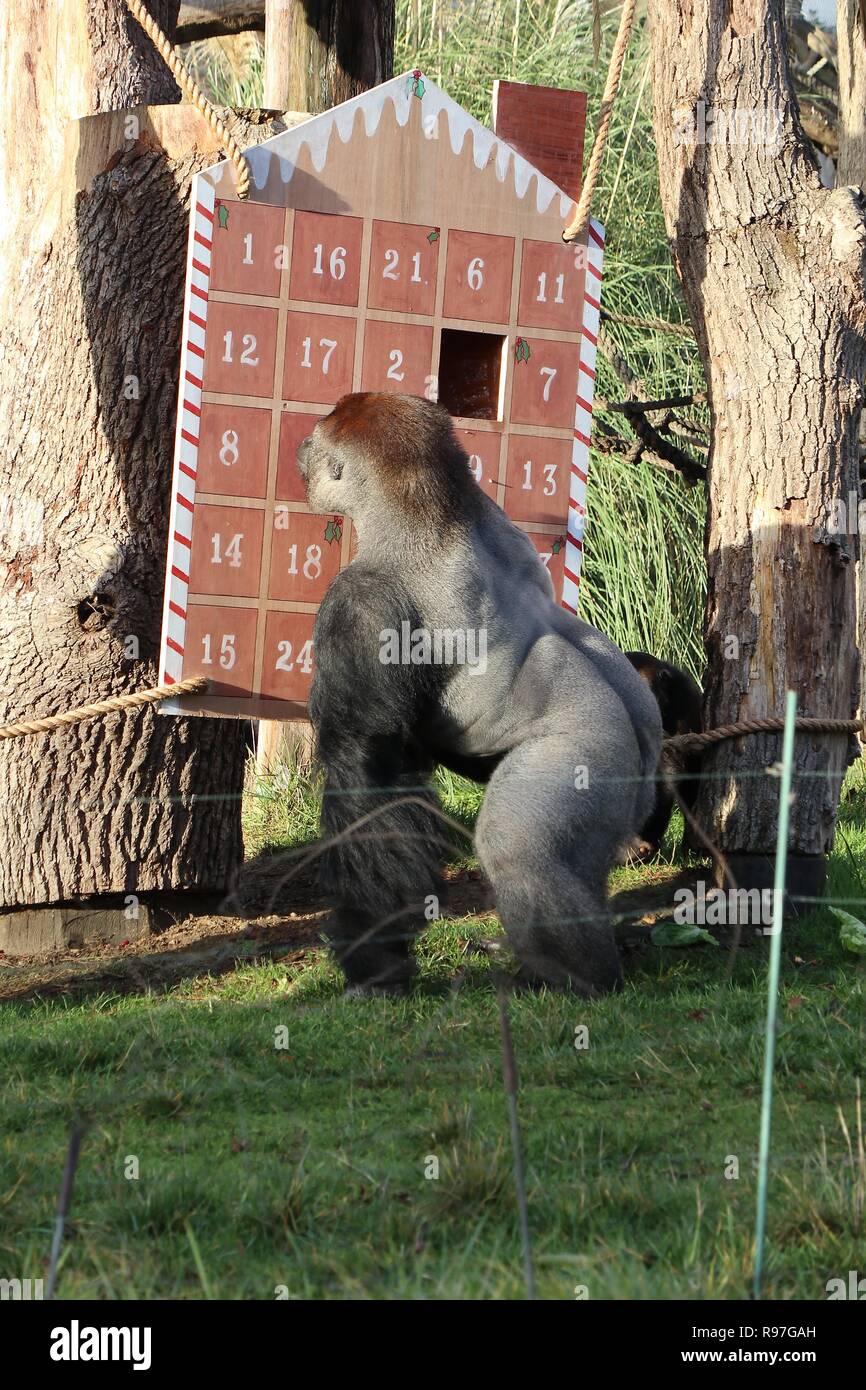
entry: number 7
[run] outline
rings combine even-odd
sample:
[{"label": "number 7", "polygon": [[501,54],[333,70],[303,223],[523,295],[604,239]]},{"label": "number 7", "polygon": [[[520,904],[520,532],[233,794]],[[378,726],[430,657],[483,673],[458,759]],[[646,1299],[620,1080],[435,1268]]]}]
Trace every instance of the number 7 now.
[{"label": "number 7", "polygon": [[548,377],[544,384],[543,393],[543,401],[548,402],[550,398],[550,392],[553,381],[557,373],[557,369],[543,366],[540,370],[541,375]]},{"label": "number 7", "polygon": [[323,363],[322,368],[323,374],[327,374],[328,372],[330,358],[337,345],[337,341],[324,338],[319,341],[319,346],[326,349],[323,356]]}]

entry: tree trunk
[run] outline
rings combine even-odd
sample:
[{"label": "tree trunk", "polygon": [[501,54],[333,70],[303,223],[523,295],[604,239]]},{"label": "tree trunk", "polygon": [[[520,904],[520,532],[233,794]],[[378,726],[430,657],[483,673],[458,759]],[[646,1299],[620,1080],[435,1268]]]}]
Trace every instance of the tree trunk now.
[{"label": "tree trunk", "polygon": [[[837,186],[855,186],[866,190],[866,3],[862,0],[837,0],[837,36],[839,99]],[[857,568],[857,638],[860,660],[860,714],[862,718],[866,693],[866,567],[861,555]],[[866,452],[866,414],[860,414],[860,454]],[[859,497],[864,497],[862,464]],[[866,752],[866,737],[861,736]]]},{"label": "tree trunk", "polygon": [[291,0],[266,0],[265,105],[277,110],[291,109],[316,115],[390,78],[393,74],[395,0]]},{"label": "tree trunk", "polygon": [[[866,361],[863,257],[866,231],[860,203],[849,189],[823,190],[799,124],[787,64],[781,0],[650,0],[655,112],[654,117],[666,224],[706,370],[713,418],[706,541],[708,560],[706,724],[710,727],[750,717],[782,714],[786,688],[797,691],[799,715],[851,718],[858,703],[853,594],[857,528],[839,524],[839,508],[856,488],[858,420]],[[739,884],[765,886],[775,849],[779,781],[762,774],[780,755],[779,736],[751,737],[717,746],[707,757],[696,815],[726,856]],[[843,736],[798,737],[795,754],[796,800],[791,813],[792,891],[810,892],[823,882],[824,855],[832,845],[840,784],[853,747]],[[714,118],[739,111],[746,125],[726,140]],[[702,114],[712,138],[701,139]]]},{"label": "tree trunk", "polygon": [[[175,103],[179,92],[146,38],[118,0],[70,0],[45,6],[41,0],[5,0],[2,89],[7,93],[0,173],[2,299],[0,314],[0,724],[156,684],[176,400],[190,181],[194,171],[220,158],[212,134],[193,106],[143,107],[149,97]],[[240,804],[245,736],[241,723],[167,717],[148,710],[118,714],[50,734],[0,743],[0,786],[7,812],[0,823],[0,907],[58,903],[90,895],[184,889],[222,890],[241,862]],[[176,0],[150,0],[154,17],[170,31],[177,9]],[[273,132],[257,126],[250,142]],[[136,110],[107,114],[123,104]]]}]

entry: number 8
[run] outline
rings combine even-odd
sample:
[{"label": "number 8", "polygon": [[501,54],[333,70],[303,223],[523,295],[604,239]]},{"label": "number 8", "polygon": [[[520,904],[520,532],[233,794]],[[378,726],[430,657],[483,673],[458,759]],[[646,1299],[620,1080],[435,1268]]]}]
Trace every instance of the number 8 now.
[{"label": "number 8", "polygon": [[231,429],[227,429],[222,436],[222,446],[219,453],[219,457],[224,466],[230,467],[238,461],[239,455],[238,443],[239,439],[237,432]]}]

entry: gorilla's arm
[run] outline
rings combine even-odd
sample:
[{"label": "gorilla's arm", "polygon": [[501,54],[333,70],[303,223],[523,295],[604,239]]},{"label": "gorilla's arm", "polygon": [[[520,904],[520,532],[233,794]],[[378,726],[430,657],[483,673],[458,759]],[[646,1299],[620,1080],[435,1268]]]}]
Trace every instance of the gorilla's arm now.
[{"label": "gorilla's arm", "polygon": [[425,924],[425,899],[440,894],[439,866],[444,840],[434,795],[427,783],[433,764],[418,742],[417,731],[435,694],[436,673],[430,667],[382,663],[383,634],[390,630],[399,635],[404,621],[414,630],[421,623],[405,588],[378,568],[359,560],[337,576],[320,607],[315,627],[316,670],[309,709],[317,738],[317,755],[325,773],[321,831],[328,847],[322,857],[322,883],[335,908],[327,934],[349,982],[377,990],[403,987],[412,972],[411,940]]}]

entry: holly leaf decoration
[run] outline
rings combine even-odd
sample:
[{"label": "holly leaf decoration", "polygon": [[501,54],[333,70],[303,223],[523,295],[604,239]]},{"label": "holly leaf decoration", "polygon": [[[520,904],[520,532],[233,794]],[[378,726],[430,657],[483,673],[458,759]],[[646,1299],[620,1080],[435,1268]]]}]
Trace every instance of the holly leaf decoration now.
[{"label": "holly leaf decoration", "polygon": [[343,529],[341,525],[335,525],[334,530],[334,539],[339,542],[342,539]]},{"label": "holly leaf decoration", "polygon": [[221,229],[226,229],[228,225],[229,210],[225,204],[220,203],[218,207],[218,215],[219,225]]},{"label": "holly leaf decoration", "polygon": [[565,544],[565,537],[560,536],[554,541],[551,548],[553,554],[558,554],[563,548]]},{"label": "holly leaf decoration", "polygon": [[427,237],[428,243],[433,244],[439,240],[440,236],[440,230],[437,228],[430,231]]},{"label": "holly leaf decoration", "polygon": [[530,349],[528,341],[522,337],[518,337],[515,341],[515,360],[518,362],[528,362],[530,358]]},{"label": "holly leaf decoration", "polygon": [[330,544],[335,541],[340,542],[343,532],[343,520],[342,516],[335,516],[327,522],[324,534],[325,540]]},{"label": "holly leaf decoration", "polygon": [[421,71],[416,69],[412,73],[407,83],[408,91],[419,99],[423,97],[425,89],[425,85]]},{"label": "holly leaf decoration", "polygon": [[332,521],[328,521],[325,530],[324,536],[326,541],[330,544],[334,539],[334,525]]}]

